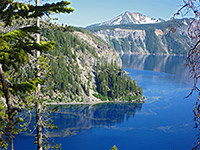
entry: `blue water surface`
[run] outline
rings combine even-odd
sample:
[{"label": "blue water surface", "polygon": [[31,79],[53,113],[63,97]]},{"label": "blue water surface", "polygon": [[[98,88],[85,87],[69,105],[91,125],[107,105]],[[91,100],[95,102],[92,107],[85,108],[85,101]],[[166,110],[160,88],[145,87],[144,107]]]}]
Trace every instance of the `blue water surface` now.
[{"label": "blue water surface", "polygon": [[[192,86],[192,82],[189,78],[188,71],[184,66],[184,58],[172,56],[167,57],[159,56],[154,56],[150,58],[146,57],[141,57],[143,64],[131,64],[137,62],[135,59],[141,59],[137,56],[130,56],[134,61],[128,61],[128,65],[124,60],[123,63],[125,69],[133,79],[137,81],[138,86],[142,87],[143,89],[146,100],[144,104],[128,103],[110,103],[94,105],[72,105],[60,106],[58,112],[53,115],[55,123],[59,128],[58,131],[53,131],[50,135],[54,137],[56,143],[61,143],[63,149],[74,150],[108,150],[115,144],[119,150],[125,150],[142,149],[146,150],[151,149],[155,150],[170,149],[178,149],[183,150],[192,148],[197,137],[198,130],[194,128],[193,113],[192,112],[197,95],[193,95],[188,98],[185,98],[189,93]],[[36,146],[33,144],[34,136],[22,134],[16,138],[15,145],[15,150],[28,149],[36,149]],[[155,59],[158,63],[153,62]]]}]

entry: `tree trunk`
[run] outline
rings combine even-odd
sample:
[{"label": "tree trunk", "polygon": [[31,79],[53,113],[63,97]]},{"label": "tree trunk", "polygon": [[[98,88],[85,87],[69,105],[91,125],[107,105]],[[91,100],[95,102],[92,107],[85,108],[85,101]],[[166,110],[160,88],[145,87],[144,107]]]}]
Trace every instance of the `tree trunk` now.
[{"label": "tree trunk", "polygon": [[0,77],[3,88],[3,92],[6,99],[6,101],[8,112],[7,110],[8,118],[8,124],[10,132],[9,134],[11,141],[10,140],[11,144],[10,143],[11,147],[11,150],[14,150],[13,139],[14,138],[13,135],[13,129],[14,115],[13,117],[14,108],[12,99],[10,99],[10,95],[7,83],[6,78],[4,74],[3,67],[2,69],[2,64],[0,64]]},{"label": "tree trunk", "polygon": [[41,114],[41,105],[38,101],[36,104],[36,115],[37,129],[37,146],[38,150],[42,150],[43,149],[42,146],[42,122],[40,121],[42,121],[41,117],[42,119]]},{"label": "tree trunk", "polygon": [[[42,107],[40,101],[41,100],[40,93],[40,84],[37,85],[36,97],[38,97],[38,101],[40,102],[36,102],[36,116],[37,132],[37,149],[39,150],[43,150],[42,143],[42,120],[41,111]],[[39,66],[40,65],[36,64],[36,77],[40,77]],[[39,27],[40,27],[40,19],[41,18],[37,17],[36,25]],[[37,37],[36,42],[39,43],[40,43],[40,34],[37,34]],[[36,58],[38,59],[40,56],[40,52],[36,50]],[[36,0],[36,6],[39,6],[39,0]]]}]

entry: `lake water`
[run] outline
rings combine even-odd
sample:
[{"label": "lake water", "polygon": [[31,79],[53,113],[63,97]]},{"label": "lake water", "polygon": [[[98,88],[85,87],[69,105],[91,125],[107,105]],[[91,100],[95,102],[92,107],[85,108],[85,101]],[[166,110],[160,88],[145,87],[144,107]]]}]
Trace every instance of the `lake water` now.
[{"label": "lake water", "polygon": [[[192,110],[197,96],[194,95],[186,99],[185,98],[189,93],[192,86],[192,82],[189,78],[188,70],[184,66],[184,57],[179,56],[162,56],[128,55],[123,55],[122,58],[124,68],[134,80],[137,80],[137,84],[141,87],[143,87],[144,95],[147,99],[144,104],[134,103],[110,103],[94,105],[75,105],[61,106],[57,113],[53,114],[55,124],[60,128],[56,131],[51,132],[54,138],[56,143],[61,143],[63,149],[74,150],[109,150],[113,145],[117,146],[119,150],[148,149],[178,149],[183,150],[192,148],[198,133],[197,129],[194,129],[193,113]],[[34,137],[22,134],[16,138],[15,144],[16,150],[27,149],[35,149],[36,147],[33,143]]]}]

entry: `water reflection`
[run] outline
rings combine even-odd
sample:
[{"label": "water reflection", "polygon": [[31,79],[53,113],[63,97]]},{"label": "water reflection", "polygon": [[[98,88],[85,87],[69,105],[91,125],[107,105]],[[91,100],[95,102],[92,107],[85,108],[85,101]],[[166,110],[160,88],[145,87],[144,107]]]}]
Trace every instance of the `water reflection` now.
[{"label": "water reflection", "polygon": [[190,78],[190,75],[188,69],[184,64],[186,63],[185,58],[185,56],[177,56],[159,55],[147,55],[131,54],[133,55],[127,54],[125,54],[121,56],[124,69],[125,68],[135,69],[142,70],[149,70],[157,72],[162,72],[176,75],[177,80],[182,81],[186,81],[184,80]]},{"label": "water reflection", "polygon": [[[118,148],[127,150],[132,149],[190,149],[196,137],[197,132],[194,128],[193,115],[193,111],[194,103],[196,99],[196,95],[193,95],[187,99],[183,98],[189,94],[191,85],[186,83],[188,82],[187,69],[184,65],[184,57],[178,56],[167,56],[135,55],[123,55],[122,58],[124,67],[131,77],[136,80],[139,86],[143,87],[144,95],[147,99],[144,104],[128,103],[109,103],[94,105],[64,105],[60,106],[58,112],[52,115],[55,123],[60,128],[48,134],[54,138],[57,143],[62,143],[63,149],[101,150],[108,149],[117,143]],[[33,141],[36,138],[24,135],[20,135],[16,141],[19,143],[17,148],[21,150],[23,145],[24,149],[34,149]],[[155,71],[165,72],[164,73],[154,72]]]},{"label": "water reflection", "polygon": [[54,115],[53,113],[53,118],[55,121],[59,129],[54,131],[49,134],[55,137],[61,137],[70,136],[74,135],[83,130],[89,129],[93,127],[98,127],[105,126],[109,127],[118,123],[121,123],[127,120],[131,117],[134,117],[137,111],[141,111],[142,107],[142,103],[103,103],[105,104],[87,105],[65,105],[59,106],[59,110]]}]

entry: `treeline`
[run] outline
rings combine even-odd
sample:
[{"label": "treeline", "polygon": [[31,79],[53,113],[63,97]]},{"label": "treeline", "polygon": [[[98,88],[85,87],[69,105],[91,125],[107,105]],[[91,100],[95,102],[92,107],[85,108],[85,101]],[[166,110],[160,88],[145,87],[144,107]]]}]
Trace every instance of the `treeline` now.
[{"label": "treeline", "polygon": [[[47,52],[40,58],[42,63],[40,67],[41,71],[42,69],[41,75],[45,82],[43,82],[41,90],[44,95],[50,97],[49,102],[55,101],[56,102],[70,102],[74,100],[80,102],[84,101],[85,96],[91,96],[92,93],[96,97],[104,101],[109,100],[120,100],[129,101],[134,100],[141,96],[142,96],[142,89],[137,86],[136,82],[126,75],[125,71],[114,62],[110,63],[107,63],[104,58],[99,58],[95,50],[91,48],[88,44],[80,40],[77,36],[70,32],[65,32],[57,30],[42,28],[42,37],[44,40],[47,39],[56,43],[54,48],[48,52]],[[83,62],[88,61],[83,57],[89,53],[98,61],[92,65],[93,67],[95,78],[89,73],[85,75],[85,80],[81,79],[81,74],[83,74],[78,63],[78,60]],[[19,75],[13,78],[14,83],[24,82],[30,77],[34,77],[36,72],[34,66],[28,65],[23,71],[19,71]],[[81,33],[88,32],[81,29],[75,29]],[[102,41],[98,39],[94,39],[100,42]]]},{"label": "treeline", "polygon": [[[123,68],[119,68],[116,63],[112,62],[111,64],[107,63],[105,60],[98,57],[96,51],[87,44],[79,39],[77,36],[70,32],[65,32],[57,30],[55,31],[51,29],[42,29],[42,34],[43,38],[47,38],[48,40],[55,41],[55,48],[50,51],[46,54],[49,60],[50,72],[49,76],[46,83],[46,88],[42,89],[44,93],[50,91],[50,95],[52,99],[59,102],[76,100],[77,101],[83,101],[83,95],[90,96],[90,91],[93,90],[97,94],[92,94],[102,100],[112,100],[120,98],[123,98],[123,100],[130,100],[137,99],[137,97],[142,95],[142,89],[137,86],[136,82],[131,79],[127,77]],[[95,58],[97,59],[99,63],[93,65],[95,72],[95,83],[92,83],[92,77],[90,73],[86,77],[87,79],[83,81],[80,77],[82,73],[79,67],[78,60],[85,61],[82,55],[79,55],[79,52],[86,56],[88,52]],[[53,94],[57,91],[62,92],[61,96],[54,97]],[[83,33],[88,32],[81,29],[75,29],[75,30]],[[98,38],[98,42],[101,42]]]},{"label": "treeline", "polygon": [[143,51],[145,48],[144,44],[140,38],[133,40],[130,34],[127,38],[121,38],[118,40],[114,38],[112,39],[109,38],[109,43],[110,41],[111,46],[119,52],[123,51],[123,52],[127,53],[132,52],[139,52],[139,48],[142,48]]},{"label": "treeline", "polygon": [[96,79],[95,77],[96,83],[96,89],[99,94],[97,96],[95,93],[94,97],[95,96],[102,99],[103,100],[105,100],[110,99],[108,100],[118,99],[128,101],[126,100],[130,101],[135,100],[143,94],[142,88],[139,88],[136,83],[136,81],[131,79],[131,77],[128,78],[128,77],[123,69],[124,68],[120,68],[116,65],[117,64],[112,62],[111,64],[107,64],[107,63],[101,65],[99,64],[96,65]]},{"label": "treeline", "polygon": [[[95,58],[96,56],[96,52],[83,42],[76,36],[72,35],[73,34],[69,32],[65,32],[56,30],[56,31],[49,29],[43,29],[42,32],[43,37],[48,38],[48,39],[56,42],[55,46],[56,47],[49,52],[50,56],[48,58],[50,59],[49,64],[51,67],[51,76],[48,80],[48,85],[47,87],[49,91],[50,89],[50,95],[53,96],[53,93],[57,90],[64,94],[65,95],[65,99],[63,95],[59,100],[59,101],[63,101],[67,99],[75,99],[78,101],[82,100],[75,96],[80,96],[82,92],[82,90],[81,90],[84,85],[80,79],[80,70],[79,66],[77,62],[77,53],[81,51],[84,53],[85,51],[89,51]],[[55,99],[58,100],[58,98]]]}]

